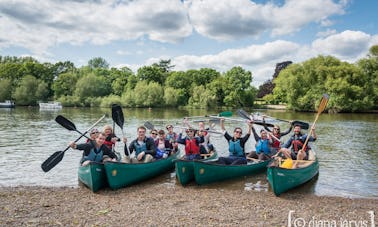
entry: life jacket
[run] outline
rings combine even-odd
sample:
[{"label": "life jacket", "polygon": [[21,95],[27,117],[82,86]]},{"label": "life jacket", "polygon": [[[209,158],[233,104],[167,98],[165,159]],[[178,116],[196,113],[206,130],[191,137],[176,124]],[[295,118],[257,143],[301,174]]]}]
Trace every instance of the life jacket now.
[{"label": "life jacket", "polygon": [[269,144],[269,140],[267,139],[263,140],[261,139],[257,142],[256,147],[256,151],[257,153],[264,152],[262,153],[267,154],[269,155],[271,151],[270,152]]},{"label": "life jacket", "polygon": [[166,139],[170,141],[176,141],[177,135],[174,131],[172,134],[168,134],[166,135]]},{"label": "life jacket", "polygon": [[232,156],[242,157],[246,156],[244,154],[244,150],[241,146],[240,141],[240,139],[239,139],[235,141],[231,140],[229,142],[229,155]]},{"label": "life jacket", "polygon": [[107,136],[103,144],[105,145],[110,149],[112,149],[113,145],[114,145],[116,144],[112,142],[111,139],[112,138],[116,136],[113,134],[111,134]]},{"label": "life jacket", "polygon": [[83,156],[82,161],[83,162],[88,160],[96,162],[102,162],[103,156],[103,152],[101,148],[102,147],[98,148],[101,150],[97,150],[96,147],[93,147],[90,151],[90,152],[87,156]]},{"label": "life jacket", "polygon": [[197,141],[196,138],[191,138],[193,139],[186,138],[185,143],[185,154],[188,155],[196,154],[200,154],[200,148],[198,144],[197,145]]},{"label": "life jacket", "polygon": [[[305,141],[305,137],[301,135],[298,137],[294,137],[293,135],[292,139],[292,143],[291,141],[292,148],[296,153],[303,148],[304,143],[301,141]],[[306,152],[309,148],[309,147],[308,145],[306,148]]]},{"label": "life jacket", "polygon": [[144,142],[140,145],[137,140],[136,142],[135,140],[134,144],[135,152],[136,152],[135,154],[136,156],[140,154],[142,152],[147,150],[146,145],[146,141],[142,141]]},{"label": "life jacket", "polygon": [[[280,148],[281,144],[280,141],[277,140],[273,138],[273,142],[272,147],[275,148]],[[280,139],[280,135],[273,135],[277,138]]]}]

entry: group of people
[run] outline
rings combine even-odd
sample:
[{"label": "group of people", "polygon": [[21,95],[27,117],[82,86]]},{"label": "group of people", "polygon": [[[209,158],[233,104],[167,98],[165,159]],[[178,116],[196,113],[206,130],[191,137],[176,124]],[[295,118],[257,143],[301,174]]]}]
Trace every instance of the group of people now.
[{"label": "group of people", "polygon": [[[268,160],[281,154],[287,159],[300,160],[308,160],[310,147],[305,142],[309,135],[308,142],[316,141],[315,127],[311,127],[311,135],[302,134],[300,125],[292,125],[290,121],[290,128],[283,132],[280,131],[280,127],[278,125],[274,125],[272,132],[265,124],[263,129],[260,130],[260,136],[258,134],[253,126],[253,121],[247,121],[248,130],[245,136],[243,138],[241,126],[234,128],[233,135],[232,137],[226,130],[224,126],[224,119],[221,119],[221,127],[223,131],[225,139],[228,141],[228,149],[229,153],[228,157],[221,157],[218,159],[218,163],[228,165],[238,165],[247,163],[247,159]],[[245,149],[245,145],[250,136],[252,131],[256,142],[255,146],[255,150],[246,155]],[[294,133],[282,146],[280,138],[290,133],[294,127]]]},{"label": "group of people", "polygon": [[[275,156],[282,154],[285,158],[303,160],[308,159],[310,147],[305,142],[309,135],[308,142],[316,141],[315,127],[311,127],[311,135],[301,134],[301,125],[294,125],[290,124],[290,128],[282,133],[278,125],[274,125],[272,131],[265,124],[259,135],[253,125],[253,121],[246,121],[248,127],[246,135],[242,137],[243,131],[241,127],[235,127],[232,136],[226,131],[224,123],[224,118],[220,118],[220,123],[223,134],[228,143],[228,148],[229,156],[218,158],[218,163],[226,165],[235,165],[246,164],[248,159],[268,160]],[[167,134],[164,130],[151,129],[149,137],[146,135],[147,129],[143,126],[137,127],[137,137],[127,147],[127,137],[122,138],[124,144],[124,158],[120,161],[128,163],[133,163],[150,162],[157,159],[163,159],[178,151],[178,144],[183,144],[185,152],[184,159],[191,160],[201,159],[201,154],[208,154],[214,151],[214,147],[210,142],[210,137],[209,128],[205,128],[204,122],[199,122],[197,130],[189,125],[187,119],[184,119],[182,130],[179,134],[173,131],[173,125],[166,125]],[[87,165],[90,161],[100,162],[109,160],[114,161],[119,160],[114,151],[115,144],[122,140],[114,134],[113,129],[110,125],[106,125],[101,133],[96,129],[92,130],[86,143],[78,144],[71,142],[70,145],[73,149],[83,150],[82,165]],[[245,145],[249,138],[252,132],[256,143],[255,150],[246,155],[245,149]],[[282,146],[280,138],[290,133],[294,127],[294,133]],[[182,134],[185,128],[186,135]]]}]

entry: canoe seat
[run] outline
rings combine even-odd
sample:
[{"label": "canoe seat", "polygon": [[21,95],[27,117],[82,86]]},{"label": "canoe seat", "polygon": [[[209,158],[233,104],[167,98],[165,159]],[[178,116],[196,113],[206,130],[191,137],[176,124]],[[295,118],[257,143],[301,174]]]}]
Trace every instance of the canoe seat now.
[{"label": "canoe seat", "polygon": [[312,164],[313,162],[314,164],[314,160],[298,160],[297,168],[303,168],[308,166]]}]

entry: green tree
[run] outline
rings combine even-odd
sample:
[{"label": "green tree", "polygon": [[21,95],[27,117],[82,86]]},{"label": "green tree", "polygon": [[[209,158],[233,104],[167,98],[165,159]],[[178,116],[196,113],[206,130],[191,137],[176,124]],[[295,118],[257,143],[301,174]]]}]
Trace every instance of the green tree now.
[{"label": "green tree", "polygon": [[137,79],[140,81],[147,81],[147,83],[152,82],[156,82],[163,86],[164,83],[166,78],[165,74],[161,69],[160,67],[156,66],[144,66],[140,68],[139,68],[137,72]]},{"label": "green tree", "polygon": [[0,78],[0,101],[9,100],[12,98],[12,82],[11,80],[7,78],[3,79]]},{"label": "green tree", "polygon": [[15,100],[18,105],[24,105],[22,106],[31,105],[36,105],[39,98],[36,95],[38,88],[39,84],[43,81],[37,80],[34,76],[30,75],[27,75],[21,80],[20,84],[16,89],[14,95]]},{"label": "green tree", "polygon": [[164,97],[165,105],[172,107],[183,106],[184,106],[188,103],[186,103],[187,98],[183,89],[177,89],[170,87],[165,87],[164,92]]},{"label": "green tree", "polygon": [[55,97],[58,98],[62,96],[66,96],[73,95],[76,85],[76,84],[78,80],[78,76],[76,74],[69,72],[67,73],[63,73],[59,75],[53,83],[52,88],[54,92]]},{"label": "green tree", "polygon": [[224,103],[228,106],[252,106],[254,101],[253,97],[249,94],[255,93],[254,89],[250,85],[252,81],[252,73],[243,69],[244,68],[237,66],[239,67],[234,67],[225,73],[226,89],[226,95],[224,99]]},{"label": "green tree", "polygon": [[92,69],[108,69],[109,67],[109,63],[104,59],[100,57],[95,57],[97,58],[94,58],[88,61],[88,66]]},{"label": "green tree", "polygon": [[216,99],[214,95],[212,95],[210,91],[205,88],[205,86],[201,85],[200,85],[193,88],[193,93],[189,99],[188,105],[193,108],[200,108],[205,109],[207,108],[215,105],[215,101]]},{"label": "green tree", "polygon": [[77,81],[76,86],[74,93],[75,96],[79,97],[79,98],[83,103],[87,98],[96,97],[102,97],[108,95],[109,95],[109,91],[105,81],[105,78],[97,76],[93,74],[88,75],[81,78]]}]

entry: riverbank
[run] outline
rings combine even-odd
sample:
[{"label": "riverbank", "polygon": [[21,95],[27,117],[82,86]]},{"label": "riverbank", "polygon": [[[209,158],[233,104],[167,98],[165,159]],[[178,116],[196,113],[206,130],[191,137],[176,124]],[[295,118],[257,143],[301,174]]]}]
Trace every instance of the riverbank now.
[{"label": "riverbank", "polygon": [[[288,226],[288,220],[291,220],[292,225],[302,221],[315,224],[326,221],[337,222],[337,227],[342,222],[348,223],[357,222],[361,225],[343,225],[347,226],[360,226],[364,223],[371,227],[372,220],[378,223],[377,216],[378,199],[353,199],[337,197],[322,197],[298,193],[286,193],[279,197],[274,196],[272,192],[260,192],[254,191],[215,189],[196,186],[182,187],[171,187],[166,185],[145,183],[114,191],[107,189],[103,190],[98,193],[93,193],[85,187],[75,188],[21,187],[6,187],[0,188],[1,207],[0,212],[0,226]],[[376,214],[375,221],[373,218],[372,210]]]}]

